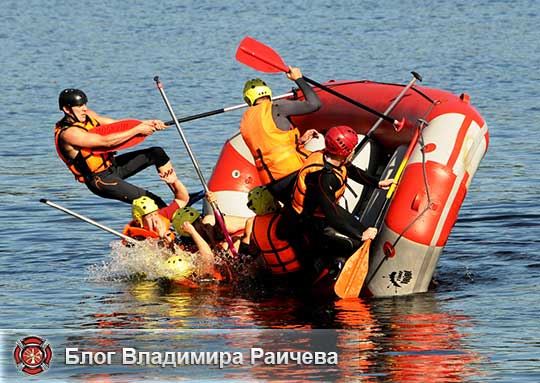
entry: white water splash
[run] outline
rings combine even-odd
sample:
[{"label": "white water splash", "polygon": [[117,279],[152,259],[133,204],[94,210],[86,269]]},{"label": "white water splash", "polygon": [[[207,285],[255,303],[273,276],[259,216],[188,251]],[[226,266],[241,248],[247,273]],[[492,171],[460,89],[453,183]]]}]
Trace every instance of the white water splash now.
[{"label": "white water splash", "polygon": [[198,255],[177,249],[174,252],[159,246],[156,241],[146,240],[129,247],[124,246],[121,241],[116,241],[111,244],[111,259],[100,264],[89,266],[88,271],[90,280],[99,281],[121,281],[137,279],[142,279],[153,280],[164,277],[174,279],[177,273],[166,261],[173,255],[181,255],[186,264],[183,266],[195,271],[200,270],[201,264]]}]

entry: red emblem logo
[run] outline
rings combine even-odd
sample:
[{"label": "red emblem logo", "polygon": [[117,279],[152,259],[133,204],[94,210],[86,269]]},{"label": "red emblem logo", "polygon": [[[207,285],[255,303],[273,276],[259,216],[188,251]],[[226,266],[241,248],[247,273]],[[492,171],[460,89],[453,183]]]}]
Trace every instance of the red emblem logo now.
[{"label": "red emblem logo", "polygon": [[47,340],[36,336],[29,336],[16,342],[16,346],[13,353],[17,369],[31,375],[35,375],[47,370],[48,370],[50,362],[52,358],[52,350]]}]

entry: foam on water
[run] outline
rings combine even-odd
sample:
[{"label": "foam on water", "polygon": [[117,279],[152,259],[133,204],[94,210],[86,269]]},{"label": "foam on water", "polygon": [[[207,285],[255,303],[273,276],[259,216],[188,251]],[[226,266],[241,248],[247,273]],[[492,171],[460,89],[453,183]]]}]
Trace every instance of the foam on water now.
[{"label": "foam on water", "polygon": [[198,255],[175,248],[174,252],[160,246],[154,241],[146,240],[129,247],[124,246],[121,241],[116,241],[111,244],[111,248],[110,259],[99,264],[91,265],[88,269],[89,279],[95,281],[117,281],[137,279],[142,279],[153,280],[164,277],[173,279],[178,278],[178,269],[173,265],[167,263],[167,260],[174,255],[180,256],[185,263],[182,268],[182,271],[188,269],[195,272],[200,271],[204,268],[204,264]]}]

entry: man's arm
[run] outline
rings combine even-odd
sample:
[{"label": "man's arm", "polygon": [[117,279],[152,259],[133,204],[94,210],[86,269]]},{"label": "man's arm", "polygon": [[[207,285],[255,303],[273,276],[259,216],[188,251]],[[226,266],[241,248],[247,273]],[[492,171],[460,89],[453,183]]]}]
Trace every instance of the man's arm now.
[{"label": "man's arm", "polygon": [[209,245],[202,237],[193,226],[192,224],[186,221],[182,224],[182,229],[191,236],[195,243],[199,251],[202,261],[200,273],[203,274],[207,273],[212,275],[215,270],[214,266],[215,264],[215,259],[214,254]]},{"label": "man's arm", "polygon": [[391,178],[379,181],[377,178],[370,175],[365,171],[351,164],[350,163],[347,167],[348,176],[355,181],[365,185],[371,186],[375,188],[379,188],[385,190],[389,189],[390,186],[397,183],[395,179]]},{"label": "man's arm", "polygon": [[352,164],[347,164],[347,173],[348,177],[355,181],[364,185],[370,186],[378,189],[378,179],[370,175],[365,171],[359,168]]},{"label": "man's arm", "polygon": [[98,134],[93,134],[76,127],[67,128],[62,134],[62,138],[65,143],[77,148],[82,148],[113,147],[121,144],[139,134],[148,136],[154,133],[155,129],[152,125],[145,121],[131,129],[127,130],[128,131],[113,133],[108,135],[102,136]]},{"label": "man's arm", "polygon": [[179,207],[180,208],[182,208],[186,206],[189,200],[189,194],[187,189],[185,185],[180,181],[178,177],[176,177],[176,179],[173,183],[169,184],[168,184],[172,191],[173,191],[175,200]]},{"label": "man's arm", "polygon": [[340,183],[338,179],[333,173],[322,171],[314,174],[314,179],[309,185],[311,189],[315,188],[315,192],[312,194],[318,204],[321,208],[327,220],[329,225],[342,234],[355,239],[362,240],[362,233],[366,228],[351,214],[337,203],[335,196],[335,191],[340,187]]},{"label": "man's arm", "polygon": [[290,68],[290,72],[287,73],[287,77],[294,80],[304,95],[305,99],[304,101],[294,100],[278,100],[273,103],[272,114],[275,122],[279,129],[284,130],[289,130],[290,126],[290,122],[288,118],[291,116],[307,114],[317,111],[322,105],[320,99],[311,86],[307,84],[298,68]]}]

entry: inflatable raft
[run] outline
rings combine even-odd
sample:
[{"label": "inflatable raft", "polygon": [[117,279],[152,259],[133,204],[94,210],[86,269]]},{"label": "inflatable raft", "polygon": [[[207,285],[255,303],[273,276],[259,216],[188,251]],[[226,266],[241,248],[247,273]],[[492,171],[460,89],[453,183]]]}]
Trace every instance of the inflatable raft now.
[{"label": "inflatable raft", "polygon": [[[488,147],[489,138],[487,126],[481,116],[471,105],[468,94],[455,95],[445,91],[425,87],[364,81],[330,81],[324,85],[375,110],[383,112],[395,105],[389,116],[396,121],[406,120],[399,132],[394,125],[386,120],[378,121],[379,117],[324,90],[315,89],[322,101],[322,108],[315,113],[294,118],[292,122],[302,131],[313,128],[324,134],[330,128],[337,125],[350,125],[363,138],[375,124],[379,124],[353,160],[355,164],[381,179],[395,176],[401,164],[401,179],[393,196],[387,201],[386,191],[363,189],[362,185],[349,181],[348,190],[340,203],[356,215],[365,226],[374,226],[376,221],[382,221],[379,232],[370,249],[369,269],[361,295],[378,297],[404,295],[427,291],[439,259],[456,219],[472,179]],[[248,191],[260,184],[252,157],[239,132],[226,141],[209,183],[209,188],[215,192],[223,213],[244,216],[254,215],[246,206]],[[325,141],[321,139],[309,148],[313,150],[323,147]],[[292,99],[303,99],[301,92],[294,89]]]}]

